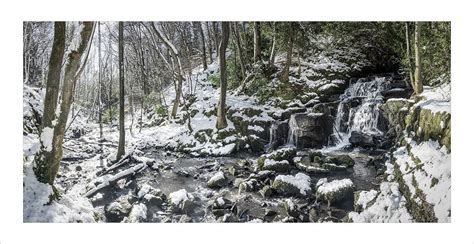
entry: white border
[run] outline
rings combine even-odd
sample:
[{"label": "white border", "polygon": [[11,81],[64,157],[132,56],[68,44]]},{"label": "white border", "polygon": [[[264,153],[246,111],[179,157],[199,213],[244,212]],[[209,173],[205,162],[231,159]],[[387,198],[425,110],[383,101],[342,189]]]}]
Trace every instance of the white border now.
[{"label": "white border", "polygon": [[[257,0],[226,1],[222,0],[166,1],[103,1],[99,0],[55,1],[17,1],[11,2],[3,1],[1,6],[0,51],[0,102],[1,106],[0,129],[0,243],[113,243],[182,243],[243,243],[247,242],[266,243],[358,243],[474,243],[473,223],[473,182],[474,166],[472,143],[473,103],[471,97],[474,92],[473,63],[472,7],[467,4],[457,4],[453,1],[432,1],[420,2],[404,0],[400,1],[343,1],[327,0],[323,2],[289,0],[285,1]],[[452,21],[452,169],[452,224],[446,224],[22,224],[22,136],[22,82],[22,24],[24,20],[253,20],[301,20],[310,21],[327,20],[448,20]]]}]

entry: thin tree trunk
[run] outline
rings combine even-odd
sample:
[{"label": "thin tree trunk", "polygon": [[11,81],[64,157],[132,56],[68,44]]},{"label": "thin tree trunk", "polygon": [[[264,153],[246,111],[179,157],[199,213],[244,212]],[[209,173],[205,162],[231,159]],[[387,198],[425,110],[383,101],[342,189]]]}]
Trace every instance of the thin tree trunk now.
[{"label": "thin tree trunk", "polygon": [[118,162],[125,153],[125,130],[124,119],[125,115],[124,108],[124,99],[125,95],[124,86],[124,54],[123,31],[123,22],[119,22],[119,39],[118,37],[119,45],[119,100],[120,98],[119,105],[119,144],[116,159]]},{"label": "thin tree trunk", "polygon": [[261,56],[261,35],[260,26],[260,22],[255,22],[254,25],[254,62],[256,62],[260,60]]},{"label": "thin tree trunk", "polygon": [[202,24],[200,21],[198,26],[202,42],[201,46],[202,48],[202,59],[203,69],[206,70],[207,68],[206,48],[205,41],[204,33],[203,31]]},{"label": "thin tree trunk", "polygon": [[276,22],[273,23],[272,41],[272,45],[270,53],[269,63],[272,65],[274,64],[276,48]]},{"label": "thin tree trunk", "polygon": [[172,118],[175,118],[176,116],[182,94],[182,84],[184,77],[184,75],[180,59],[179,54],[176,48],[167,38],[162,32],[155,27],[154,23],[152,23],[152,28],[158,36],[167,47],[178,66],[179,73],[176,86],[176,97],[173,106],[172,111],[172,115],[171,113]]},{"label": "thin tree trunk", "polygon": [[211,63],[213,62],[212,41],[211,32],[210,27],[208,22],[204,22],[206,23],[206,27],[208,38],[208,46],[210,62]]},{"label": "thin tree trunk", "polygon": [[420,28],[420,22],[415,22],[415,45],[414,49],[415,55],[415,65],[414,82],[415,86],[414,88],[415,94],[419,94],[423,92],[422,71],[421,57],[420,42],[421,31]]},{"label": "thin tree trunk", "polygon": [[[53,122],[56,116],[55,111],[56,111],[60,80],[62,63],[65,50],[65,36],[66,26],[65,22],[55,22],[54,27],[54,38],[49,64],[48,74],[46,84],[46,92],[44,102],[44,109],[40,135],[45,135],[44,139],[46,139],[46,133],[51,133],[53,132],[55,125]],[[40,136],[41,148],[40,153],[35,156],[36,167],[34,167],[35,175],[40,182],[47,183],[53,185],[55,176],[52,162],[51,160],[53,157],[54,153],[51,142],[43,141],[43,136]],[[52,134],[48,136],[53,136]]]},{"label": "thin tree trunk", "polygon": [[216,51],[217,57],[219,54],[219,46],[218,42],[219,44],[218,28],[217,22],[212,22],[212,24],[214,35],[214,39]]},{"label": "thin tree trunk", "polygon": [[219,46],[219,56],[220,78],[220,96],[218,105],[217,116],[217,122],[216,129],[222,129],[227,127],[226,114],[226,103],[227,81],[226,59],[226,55],[225,55],[229,37],[229,22],[222,22],[222,37],[221,42]]},{"label": "thin tree trunk", "polygon": [[[414,79],[412,63],[410,51],[409,25],[409,23],[407,22],[405,23],[406,35],[406,56],[408,64],[408,70],[411,87],[414,88]],[[407,81],[405,86],[409,87],[410,86]]]},{"label": "thin tree trunk", "polygon": [[101,70],[102,66],[101,65],[101,39],[100,20],[98,23],[98,40],[99,44],[98,51],[98,57],[99,69],[98,73],[99,85],[99,124],[100,134],[100,138],[103,138],[103,134],[102,117],[102,89]]},{"label": "thin tree trunk", "polygon": [[240,32],[239,30],[236,22],[234,22],[233,25],[233,32],[237,45],[237,53],[239,57],[239,63],[241,67],[241,69],[242,81],[245,77],[246,70],[245,67],[245,63],[243,55],[243,50],[241,41]]},{"label": "thin tree trunk", "polygon": [[293,23],[290,23],[289,26],[289,35],[287,51],[286,62],[285,66],[283,71],[281,80],[284,82],[288,82],[289,80],[289,69],[291,65],[292,57],[293,44],[294,40],[294,36]]}]

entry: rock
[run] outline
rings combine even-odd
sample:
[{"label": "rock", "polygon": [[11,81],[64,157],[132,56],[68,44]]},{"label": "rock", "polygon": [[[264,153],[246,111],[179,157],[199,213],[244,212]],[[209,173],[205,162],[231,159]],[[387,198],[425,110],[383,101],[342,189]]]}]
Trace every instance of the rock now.
[{"label": "rock", "polygon": [[82,167],[78,165],[79,166],[76,166],[75,170],[78,171],[82,171]]},{"label": "rock", "polygon": [[363,132],[353,131],[352,130],[349,140],[350,143],[355,146],[365,147],[372,148],[376,146],[376,144],[372,135],[361,133]]},{"label": "rock", "polygon": [[270,149],[276,148],[285,144],[287,139],[288,135],[289,126],[287,121],[277,121],[272,124],[272,125],[270,129],[270,139],[269,143]]},{"label": "rock", "polygon": [[163,204],[166,200],[166,195],[159,189],[154,188],[147,184],[143,184],[140,188],[140,189],[137,193],[137,195],[139,199],[143,199],[144,203],[148,206],[159,206]]},{"label": "rock", "polygon": [[353,183],[350,179],[334,180],[328,183],[326,178],[318,180],[316,193],[317,199],[329,201],[330,203],[339,201],[345,199],[349,197],[353,194],[355,187]]},{"label": "rock", "polygon": [[212,210],[213,214],[217,217],[223,216],[226,212],[229,212],[233,205],[233,202],[225,198],[221,197],[219,197],[213,202],[212,206]]},{"label": "rock", "polygon": [[337,156],[333,156],[326,159],[327,162],[330,163],[334,164],[338,166],[344,166],[348,168],[351,167],[353,167],[355,163],[353,159],[350,156],[346,155],[335,155]]},{"label": "rock", "polygon": [[259,153],[264,152],[266,143],[265,142],[263,139],[253,134],[248,136],[249,140],[250,149],[255,153]]},{"label": "rock", "polygon": [[[326,173],[329,171],[328,170],[324,168],[320,162],[321,161],[311,162],[311,159],[308,157],[296,157],[293,159],[296,167],[301,170],[305,171],[309,173]],[[318,157],[319,158],[320,157],[316,156],[314,157]]]},{"label": "rock", "polygon": [[255,179],[250,179],[245,181],[241,183],[240,182],[239,189],[239,195],[242,192],[252,192],[257,190],[259,185],[257,180]]},{"label": "rock", "polygon": [[105,206],[104,211],[105,209],[105,216],[108,222],[120,222],[127,216],[128,216],[132,208],[132,206],[129,201],[129,196],[123,196],[121,197],[115,201]]},{"label": "rock", "polygon": [[267,198],[273,195],[274,191],[272,187],[267,185],[263,187],[259,192],[262,196],[263,198]]},{"label": "rock", "polygon": [[288,108],[281,113],[281,120],[286,120],[290,119],[291,115],[297,113],[305,113],[307,110],[307,108],[303,107],[292,107]]},{"label": "rock", "polygon": [[279,194],[285,196],[306,197],[310,196],[311,191],[310,182],[311,178],[307,175],[302,173],[298,173],[294,176],[290,175],[278,175],[273,182],[272,187]]},{"label": "rock", "polygon": [[194,199],[195,198],[184,189],[181,189],[181,190],[170,193],[168,199],[170,206],[172,212],[175,213],[183,214],[187,214],[191,213],[196,205],[193,201]]},{"label": "rock", "polygon": [[207,183],[207,186],[211,188],[219,188],[223,187],[227,185],[227,182],[226,177],[225,177],[223,172],[221,171],[219,171],[210,178]]},{"label": "rock", "polygon": [[262,170],[267,170],[279,172],[287,172],[289,169],[290,164],[289,163],[287,160],[276,161],[271,159],[265,159],[264,164],[263,162]]},{"label": "rock", "polygon": [[289,122],[289,132],[288,137],[293,144],[299,148],[314,148],[321,147],[327,145],[329,136],[332,134],[332,120],[330,115],[322,113],[298,113],[292,115]]},{"label": "rock", "polygon": [[297,206],[293,201],[293,199],[285,199],[285,201],[283,203],[284,208],[286,212],[289,217],[298,218],[299,214],[299,212]]},{"label": "rock", "polygon": [[264,217],[263,217],[265,221],[269,222],[273,221],[273,220],[278,214],[279,213],[274,210],[270,209],[266,209],[264,215]]},{"label": "rock", "polygon": [[296,148],[292,147],[285,147],[276,150],[270,153],[264,154],[260,156],[257,160],[257,162],[258,166],[261,170],[263,166],[266,159],[271,159],[277,161],[288,160],[286,161],[291,162],[292,158],[296,156]]},{"label": "rock", "polygon": [[144,222],[147,218],[147,208],[144,203],[134,204],[133,206],[130,213],[128,217],[124,219],[124,222],[131,223],[137,223]]},{"label": "rock", "polygon": [[181,223],[192,223],[193,221],[191,217],[187,215],[182,215],[179,220],[178,222]]}]

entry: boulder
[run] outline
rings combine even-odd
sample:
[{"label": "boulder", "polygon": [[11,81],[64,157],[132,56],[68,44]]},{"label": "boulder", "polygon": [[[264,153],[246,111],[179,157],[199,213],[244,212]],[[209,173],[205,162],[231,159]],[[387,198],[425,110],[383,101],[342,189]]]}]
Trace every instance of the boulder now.
[{"label": "boulder", "polygon": [[332,156],[327,158],[326,160],[329,164],[330,163],[334,164],[338,166],[343,166],[347,168],[352,167],[353,167],[355,163],[353,159],[350,156],[346,155],[335,155],[337,156]]},{"label": "boulder", "polygon": [[[310,157],[296,157],[293,159],[296,167],[301,170],[305,171],[309,173],[325,173],[329,172],[328,170],[322,167],[322,165],[318,159],[318,161],[314,161],[312,162]],[[320,158],[318,156],[314,156],[316,157]]]},{"label": "boulder", "polygon": [[286,160],[277,161],[275,160],[269,159],[265,159],[262,168],[262,170],[267,170],[279,172],[287,172],[289,169],[290,163]]},{"label": "boulder", "polygon": [[123,222],[132,223],[138,223],[146,221],[147,217],[147,208],[145,204],[141,203],[133,205],[133,206],[130,213],[128,217],[125,218]]},{"label": "boulder", "polygon": [[289,142],[293,142],[294,145],[299,148],[314,148],[321,147],[327,145],[329,136],[332,134],[332,120],[330,114],[320,113],[298,113],[292,115],[289,122],[289,132],[288,134]]},{"label": "boulder", "polygon": [[207,183],[207,186],[211,188],[220,188],[226,186],[227,182],[227,180],[222,171],[219,171],[210,178]]},{"label": "boulder", "polygon": [[316,193],[317,199],[321,200],[325,200],[329,203],[337,202],[346,199],[352,195],[354,191],[355,187],[353,183],[350,179],[335,180],[328,182],[326,178],[324,178],[319,180],[316,186],[317,188]]},{"label": "boulder", "polygon": [[267,198],[273,195],[274,193],[274,192],[273,188],[270,188],[272,187],[267,185],[263,187],[259,192],[262,196],[263,198]]},{"label": "boulder", "polygon": [[104,209],[105,211],[105,216],[108,222],[120,222],[127,216],[128,216],[132,208],[132,206],[130,202],[129,196],[123,196],[111,203],[106,205]]},{"label": "boulder", "polygon": [[170,208],[173,213],[182,214],[187,214],[191,213],[194,209],[196,205],[193,201],[194,199],[195,198],[184,189],[183,189],[176,191],[169,194],[168,200],[170,205]]},{"label": "boulder", "polygon": [[374,136],[360,132],[356,131],[352,131],[350,136],[349,141],[352,145],[357,146],[369,148],[372,148],[376,146],[376,143],[374,139]]},{"label": "boulder", "polygon": [[284,196],[307,197],[311,195],[311,189],[310,184],[311,178],[307,175],[303,173],[298,173],[294,176],[290,175],[278,175],[273,182],[272,187],[277,193]]},{"label": "boulder", "polygon": [[257,162],[258,166],[261,170],[263,166],[266,159],[271,159],[277,161],[288,160],[286,161],[291,162],[292,158],[296,156],[297,151],[295,147],[283,147],[285,148],[280,148],[270,153],[264,154],[260,156],[257,160]]}]

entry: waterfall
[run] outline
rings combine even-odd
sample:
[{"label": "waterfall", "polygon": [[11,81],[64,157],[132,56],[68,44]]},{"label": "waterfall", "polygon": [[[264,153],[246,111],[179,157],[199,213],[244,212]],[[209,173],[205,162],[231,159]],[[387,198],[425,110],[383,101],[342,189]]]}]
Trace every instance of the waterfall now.
[{"label": "waterfall", "polygon": [[295,114],[292,114],[290,117],[289,124],[289,128],[287,140],[287,144],[289,145],[293,145],[297,147],[298,141],[297,132],[298,134],[298,125],[295,118]]},{"label": "waterfall", "polygon": [[334,125],[334,133],[333,137],[337,145],[344,145],[348,144],[348,140],[352,131],[362,132],[368,134],[373,134],[380,135],[382,132],[377,128],[379,115],[379,108],[383,102],[383,98],[381,92],[388,88],[387,77],[376,77],[375,79],[368,81],[365,79],[360,79],[356,82],[350,85],[340,97],[340,100]]}]

